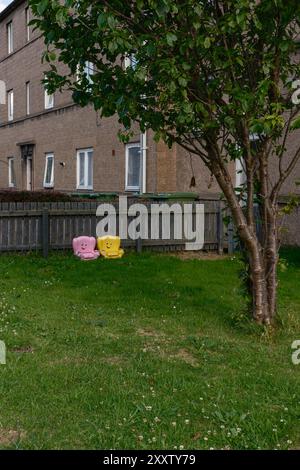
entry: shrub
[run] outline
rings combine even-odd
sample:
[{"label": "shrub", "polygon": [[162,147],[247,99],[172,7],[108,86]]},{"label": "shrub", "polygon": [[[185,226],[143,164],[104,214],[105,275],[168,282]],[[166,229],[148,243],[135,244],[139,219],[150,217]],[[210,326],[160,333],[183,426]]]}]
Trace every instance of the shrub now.
[{"label": "shrub", "polygon": [[27,191],[5,190],[0,190],[0,202],[66,202],[75,199],[67,194],[61,192],[55,191]]}]

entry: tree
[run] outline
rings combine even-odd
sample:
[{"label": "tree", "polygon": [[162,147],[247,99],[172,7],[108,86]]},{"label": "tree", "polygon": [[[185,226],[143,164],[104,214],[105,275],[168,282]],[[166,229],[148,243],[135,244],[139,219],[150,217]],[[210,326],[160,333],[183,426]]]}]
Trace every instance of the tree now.
[{"label": "tree", "polygon": [[[240,240],[246,252],[249,266],[253,318],[259,323],[270,324],[274,320],[276,308],[278,250],[278,198],[282,186],[293,170],[300,156],[300,143],[291,159],[286,159],[286,150],[289,139],[297,139],[297,130],[300,126],[298,92],[294,81],[300,77],[297,55],[297,41],[300,23],[300,5],[298,0],[158,0],[65,0],[30,0],[35,19],[33,23],[44,35],[46,47],[44,59],[51,64],[45,78],[49,91],[66,88],[72,90],[74,101],[83,106],[91,102],[103,117],[117,114],[124,128],[123,137],[129,134],[132,122],[137,120],[142,130],[153,129],[156,139],[162,139],[170,146],[175,143],[201,158],[217,181],[229,206]],[[232,161],[240,160],[246,175],[246,182],[242,188],[236,188],[229,169]],[[254,204],[259,204],[261,214],[262,238],[256,236]],[[125,68],[124,59],[134,57],[134,66]],[[69,66],[68,72],[62,72],[57,60]],[[85,67],[87,61],[93,69],[93,75],[86,74]],[[278,169],[276,178],[270,179],[270,167]],[[255,134],[256,146],[251,140]]]}]

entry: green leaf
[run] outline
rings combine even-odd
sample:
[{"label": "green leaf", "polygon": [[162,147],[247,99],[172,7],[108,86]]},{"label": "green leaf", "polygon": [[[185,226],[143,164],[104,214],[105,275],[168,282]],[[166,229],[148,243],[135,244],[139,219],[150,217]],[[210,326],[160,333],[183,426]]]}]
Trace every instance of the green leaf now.
[{"label": "green leaf", "polygon": [[167,33],[166,35],[166,39],[167,43],[169,46],[173,46],[173,45],[177,40],[177,36],[173,33]]},{"label": "green leaf", "polygon": [[208,37],[206,37],[204,41],[204,46],[206,49],[210,48],[211,44],[211,39]]},{"label": "green leaf", "polygon": [[291,123],[290,128],[292,130],[299,129],[300,127],[300,116],[298,117]]},{"label": "green leaf", "polygon": [[49,52],[48,56],[51,61],[55,61],[56,59],[56,53],[54,51],[50,51],[52,52]]},{"label": "green leaf", "polygon": [[49,2],[49,0],[42,0],[37,6],[37,11],[40,16],[42,16],[46,9],[47,9]]},{"label": "green leaf", "polygon": [[103,13],[100,13],[97,19],[97,25],[101,28],[105,25],[107,20],[107,16]]},{"label": "green leaf", "polygon": [[179,77],[178,80],[179,85],[183,86],[181,87],[186,87],[187,85],[187,80],[183,77]]}]

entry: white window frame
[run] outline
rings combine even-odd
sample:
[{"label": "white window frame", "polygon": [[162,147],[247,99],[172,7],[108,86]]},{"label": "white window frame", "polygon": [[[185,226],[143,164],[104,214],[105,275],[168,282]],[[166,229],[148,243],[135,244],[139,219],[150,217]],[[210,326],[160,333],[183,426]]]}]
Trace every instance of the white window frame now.
[{"label": "white window frame", "polygon": [[124,62],[124,66],[125,70],[129,68],[132,68],[134,71],[137,65],[137,62],[135,54],[126,54]]},{"label": "white window frame", "polygon": [[44,105],[45,109],[52,109],[54,106],[54,94],[48,94],[47,90],[45,88],[44,91]]},{"label": "white window frame", "polygon": [[87,78],[89,82],[89,83],[93,83],[93,81],[91,77],[95,73],[94,64],[90,61],[86,61],[84,65],[84,69],[83,71]]},{"label": "white window frame", "polygon": [[7,50],[8,54],[11,54],[13,51],[14,46],[13,43],[13,23],[11,20],[8,24],[7,22]]},{"label": "white window frame", "polygon": [[[125,190],[128,191],[138,191],[140,190],[141,182],[140,180],[139,182],[139,186],[129,186],[128,183],[128,166],[129,152],[130,148],[133,148],[138,147],[140,151],[140,166],[141,164],[141,147],[140,142],[134,142],[136,143],[132,143],[126,144],[125,155]],[[139,174],[139,181],[141,178],[141,176]]]},{"label": "white window frame", "polygon": [[[54,186],[54,153],[46,153],[45,156],[45,167],[44,174],[43,187],[46,188],[53,188]],[[51,173],[50,182],[47,182],[46,179],[48,167],[48,164],[49,160],[52,160],[52,169]]]},{"label": "white window frame", "polygon": [[26,115],[28,116],[30,113],[30,81],[28,81],[25,83],[26,93]]},{"label": "white window frame", "polygon": [[259,140],[260,139],[260,135],[256,133],[250,133],[250,134],[249,138],[250,142],[254,142]]},{"label": "white window frame", "polygon": [[[91,148],[78,149],[77,152],[76,156],[77,178],[77,189],[93,190],[93,166],[94,154],[94,150],[91,146]],[[84,184],[80,184],[80,153],[84,153],[85,154],[84,161]],[[88,160],[88,153],[92,151],[91,177],[92,184],[90,186],[88,183],[88,167],[89,169]]]},{"label": "white window frame", "polygon": [[7,107],[8,117],[8,121],[12,121],[14,118],[14,95],[13,90],[9,90],[7,93]]},{"label": "white window frame", "polygon": [[[236,171],[236,187],[239,188],[243,186],[246,182],[247,180],[247,176],[245,170],[245,162],[243,158],[239,159],[237,159],[235,163]],[[250,143],[253,142],[258,141],[260,137],[260,135],[256,133],[250,133],[249,137]]]},{"label": "white window frame", "polygon": [[93,81],[91,77],[95,72],[95,68],[94,64],[90,61],[85,61],[84,66],[77,64],[75,78],[76,76],[76,80],[79,84],[81,81],[83,76],[85,76],[91,85],[93,82]]},{"label": "white window frame", "polygon": [[30,28],[29,24],[30,20],[30,11],[29,7],[26,7],[25,10],[25,17],[26,35],[26,41],[29,42],[30,40]]},{"label": "white window frame", "polygon": [[236,177],[236,185],[235,183],[236,188],[240,188],[245,184],[246,180],[246,175],[244,166],[245,164],[243,160],[244,159],[236,159],[235,163]]},{"label": "white window frame", "polygon": [[8,185],[11,189],[12,188],[16,187],[15,170],[14,165],[14,161],[15,161],[14,157],[8,157]]}]

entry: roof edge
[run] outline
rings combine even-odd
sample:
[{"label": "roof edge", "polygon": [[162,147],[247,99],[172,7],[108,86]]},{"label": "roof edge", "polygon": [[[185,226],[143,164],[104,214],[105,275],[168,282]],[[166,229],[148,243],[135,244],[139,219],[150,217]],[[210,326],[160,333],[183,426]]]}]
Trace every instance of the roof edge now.
[{"label": "roof edge", "polygon": [[20,5],[23,3],[25,3],[26,0],[13,0],[5,9],[0,12],[0,22],[2,21],[11,13]]}]

